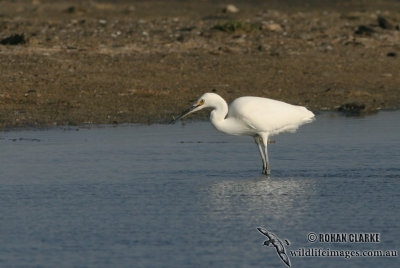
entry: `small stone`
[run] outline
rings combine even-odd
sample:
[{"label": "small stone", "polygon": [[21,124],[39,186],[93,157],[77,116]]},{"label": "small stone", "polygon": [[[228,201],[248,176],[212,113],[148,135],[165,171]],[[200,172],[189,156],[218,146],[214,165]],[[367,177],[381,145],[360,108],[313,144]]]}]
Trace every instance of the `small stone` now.
[{"label": "small stone", "polygon": [[274,23],[270,23],[272,24],[267,24],[262,27],[270,31],[277,32],[281,32],[283,30],[281,26],[281,25]]},{"label": "small stone", "polygon": [[75,12],[76,12],[76,7],[75,6],[71,6],[69,7],[64,11],[71,14]]},{"label": "small stone", "polygon": [[24,34],[14,34],[10,36],[1,40],[0,43],[3,45],[17,45],[26,43],[26,40]]},{"label": "small stone", "polygon": [[238,13],[240,10],[235,6],[231,4],[228,4],[223,10],[223,12],[228,13]]},{"label": "small stone", "polygon": [[97,22],[99,22],[99,24],[103,25],[103,26],[107,24],[107,21],[103,19],[101,19]]},{"label": "small stone", "polygon": [[338,107],[338,111],[348,114],[358,114],[363,111],[366,107],[366,105],[361,103],[353,102],[349,103],[346,103]]},{"label": "small stone", "polygon": [[375,31],[371,28],[363,25],[361,25],[356,29],[355,34],[360,35],[364,35],[369,36]]},{"label": "small stone", "polygon": [[379,27],[380,27],[384,29],[391,29],[395,28],[393,26],[388,20],[381,16],[378,16],[377,20]]}]

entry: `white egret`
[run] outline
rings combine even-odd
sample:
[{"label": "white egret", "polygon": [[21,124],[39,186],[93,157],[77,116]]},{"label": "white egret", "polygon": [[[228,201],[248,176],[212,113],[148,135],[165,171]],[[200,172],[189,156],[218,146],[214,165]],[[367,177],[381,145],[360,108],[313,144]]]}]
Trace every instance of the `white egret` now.
[{"label": "white egret", "polygon": [[246,96],[235,99],[229,106],[224,99],[217,94],[213,93],[204,93],[193,106],[183,112],[170,123],[174,123],[179,119],[199,110],[206,108],[212,108],[210,120],[216,129],[227,134],[234,135],[248,135],[253,137],[257,145],[261,155],[263,166],[263,174],[270,175],[270,168],[267,147],[269,137],[284,132],[295,132],[300,125],[314,121],[314,114],[304,107],[289,104],[281,101],[259,97]]}]

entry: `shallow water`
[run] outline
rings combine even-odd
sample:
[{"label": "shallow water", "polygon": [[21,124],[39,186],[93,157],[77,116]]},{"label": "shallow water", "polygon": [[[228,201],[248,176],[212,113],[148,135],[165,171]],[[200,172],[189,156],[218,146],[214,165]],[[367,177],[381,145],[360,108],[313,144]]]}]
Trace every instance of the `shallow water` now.
[{"label": "shallow water", "polygon": [[[358,118],[326,113],[319,115],[316,121],[300,128],[296,134],[284,134],[272,138],[277,142],[269,145],[272,174],[268,180],[261,175],[261,162],[256,146],[251,138],[230,136],[219,133],[207,121],[173,125],[130,125],[114,127],[78,128],[0,132],[0,267],[285,267],[274,248],[262,246],[266,238],[255,227],[263,226],[291,244],[285,250],[316,248],[336,250],[400,250],[400,112],[381,112],[376,115]],[[400,257],[296,257],[289,255],[293,267],[398,267]],[[307,242],[309,232],[320,233],[380,233],[380,243],[333,243]]]}]

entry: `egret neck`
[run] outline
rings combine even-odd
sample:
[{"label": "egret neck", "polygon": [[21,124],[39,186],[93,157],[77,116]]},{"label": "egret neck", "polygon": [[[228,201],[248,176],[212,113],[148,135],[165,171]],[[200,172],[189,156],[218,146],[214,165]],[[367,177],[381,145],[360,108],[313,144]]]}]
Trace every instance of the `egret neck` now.
[{"label": "egret neck", "polygon": [[225,100],[221,97],[217,95],[216,95],[212,102],[212,103],[209,104],[209,106],[214,109],[211,111],[210,118],[211,123],[212,123],[217,130],[221,131],[226,133],[225,128],[226,130],[226,119],[225,119],[228,113],[228,105]]}]

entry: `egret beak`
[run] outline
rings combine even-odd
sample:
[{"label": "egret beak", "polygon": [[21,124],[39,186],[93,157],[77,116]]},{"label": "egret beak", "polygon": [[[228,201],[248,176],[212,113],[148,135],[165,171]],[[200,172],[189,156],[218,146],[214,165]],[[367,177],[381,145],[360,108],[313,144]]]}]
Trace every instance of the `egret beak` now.
[{"label": "egret beak", "polygon": [[193,110],[200,106],[200,104],[196,104],[194,105],[189,108],[185,110],[170,122],[170,124],[173,124],[180,119],[185,117],[191,113],[193,112]]}]

